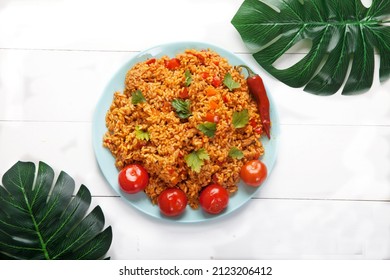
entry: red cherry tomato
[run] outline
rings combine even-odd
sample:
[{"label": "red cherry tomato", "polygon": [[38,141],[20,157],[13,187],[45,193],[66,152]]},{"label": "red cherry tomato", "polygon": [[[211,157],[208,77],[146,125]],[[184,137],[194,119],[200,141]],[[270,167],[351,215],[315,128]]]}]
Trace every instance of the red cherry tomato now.
[{"label": "red cherry tomato", "polygon": [[257,187],[261,185],[263,183],[267,176],[267,168],[265,164],[259,160],[251,160],[244,164],[241,169],[240,174],[241,179],[248,185],[253,187]]},{"label": "red cherry tomato", "polygon": [[170,60],[166,60],[165,63],[166,68],[171,69],[169,70],[174,70],[179,68],[180,66],[180,60],[177,58],[171,58]]},{"label": "red cherry tomato", "polygon": [[218,184],[211,184],[203,189],[199,197],[199,200],[200,204],[204,211],[211,214],[218,214],[224,210],[227,206],[229,201],[229,195],[226,189],[220,185]]},{"label": "red cherry tomato", "polygon": [[122,190],[127,193],[132,194],[136,193],[145,189],[148,184],[149,176],[145,168],[138,164],[131,164],[126,166],[119,172],[118,179],[119,185]]},{"label": "red cherry tomato", "polygon": [[181,214],[185,211],[187,204],[187,198],[185,194],[182,190],[175,188],[168,188],[161,192],[157,200],[160,211],[165,215],[170,217],[177,216]]}]

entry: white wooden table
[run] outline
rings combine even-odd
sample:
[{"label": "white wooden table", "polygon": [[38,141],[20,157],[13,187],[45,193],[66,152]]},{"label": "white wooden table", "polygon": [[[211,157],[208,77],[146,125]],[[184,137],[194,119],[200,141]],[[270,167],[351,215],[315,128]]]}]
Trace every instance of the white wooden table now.
[{"label": "white wooden table", "polygon": [[[108,255],[116,259],[390,259],[390,82],[380,85],[377,71],[371,91],[359,96],[347,97],[337,94],[330,97],[319,97],[288,87],[267,74],[254,61],[230,21],[241,4],[242,0],[145,0],[141,1],[117,0],[100,1],[62,0],[0,0],[0,176],[17,161],[45,161],[57,171],[64,170],[73,177],[78,185],[85,184],[93,193],[93,203],[102,206],[107,224],[113,227],[113,243]],[[242,208],[232,214],[212,222],[189,224],[180,224],[163,221],[147,216],[130,206],[111,189],[99,170],[92,147],[91,131],[94,108],[107,82],[120,66],[140,51],[164,43],[177,41],[200,41],[216,45],[238,54],[262,75],[276,103],[281,123],[281,137],[277,161],[267,185]],[[290,51],[287,60],[302,57],[301,51]]]}]

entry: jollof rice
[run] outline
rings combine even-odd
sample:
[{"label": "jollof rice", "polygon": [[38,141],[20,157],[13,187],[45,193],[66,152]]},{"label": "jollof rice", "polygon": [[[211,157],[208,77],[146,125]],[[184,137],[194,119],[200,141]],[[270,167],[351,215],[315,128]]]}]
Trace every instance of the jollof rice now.
[{"label": "jollof rice", "polygon": [[[156,203],[158,195],[166,188],[179,188],[186,193],[189,205],[194,209],[198,208],[198,197],[202,188],[212,183],[219,183],[232,194],[237,191],[240,169],[246,161],[258,158],[265,152],[260,141],[261,123],[256,104],[249,94],[245,77],[240,73],[241,68],[231,66],[227,60],[212,50],[200,50],[189,49],[175,56],[181,63],[177,69],[167,69],[167,63],[171,58],[167,56],[147,60],[136,64],[127,72],[124,92],[114,92],[113,101],[106,115],[106,123],[108,130],[104,136],[103,145],[109,149],[115,158],[116,166],[119,170],[132,162],[143,165],[149,173],[149,183],[145,190],[152,203]],[[204,160],[199,172],[190,167],[186,161],[187,155],[201,149],[207,152],[209,159]],[[191,115],[187,118],[180,118],[171,103],[174,99],[189,100]],[[248,110],[249,120],[243,128],[235,128],[232,123],[233,113]],[[214,136],[208,136],[198,129],[199,125],[211,120],[217,124]],[[240,83],[237,88],[230,90],[222,82],[228,72],[234,81]],[[135,92],[142,93],[144,101],[134,105],[131,98]],[[242,152],[242,157],[233,157],[228,153],[233,148]],[[137,136],[137,130],[146,133],[147,137]]]}]

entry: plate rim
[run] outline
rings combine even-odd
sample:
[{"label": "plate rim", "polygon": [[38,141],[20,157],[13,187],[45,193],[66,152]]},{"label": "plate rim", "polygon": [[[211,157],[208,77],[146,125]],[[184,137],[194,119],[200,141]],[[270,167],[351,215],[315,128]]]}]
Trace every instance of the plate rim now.
[{"label": "plate rim", "polygon": [[[270,102],[272,127],[271,130],[271,140],[266,139],[264,136],[260,138],[265,147],[267,143],[271,143],[272,151],[271,157],[266,164],[268,171],[268,175],[262,186],[256,188],[245,186],[239,181],[239,189],[230,200],[231,201],[242,188],[241,193],[245,191],[250,192],[244,198],[235,203],[234,207],[229,207],[223,212],[217,215],[212,215],[205,213],[200,208],[195,210],[188,206],[184,214],[177,217],[169,217],[165,216],[160,213],[157,205],[153,205],[144,192],[134,195],[127,195],[120,191],[118,184],[113,182],[113,178],[109,178],[108,169],[112,170],[112,166],[107,166],[107,162],[102,162],[104,154],[110,156],[115,163],[114,158],[109,150],[103,147],[102,142],[103,136],[107,129],[105,122],[105,117],[101,120],[102,115],[106,115],[108,109],[111,105],[114,92],[111,87],[119,81],[122,76],[120,92],[124,89],[124,75],[135,63],[140,62],[152,57],[160,57],[165,55],[172,56],[168,54],[167,48],[173,48],[175,54],[182,52],[187,49],[210,49],[227,59],[231,65],[237,65],[229,61],[233,59],[245,64],[245,61],[232,52],[215,45],[209,43],[194,41],[180,41],[161,44],[151,47],[137,53],[121,64],[114,74],[107,80],[95,106],[92,122],[92,141],[95,157],[101,173],[108,184],[120,197],[134,208],[146,215],[161,220],[171,221],[183,223],[192,223],[209,221],[225,217],[241,208],[251,200],[253,196],[267,185],[271,173],[275,164],[278,152],[280,129],[279,117],[272,94],[264,81]],[[146,201],[155,209],[157,213],[151,213],[137,203],[139,200]],[[100,133],[102,125],[99,126],[99,118],[104,124],[105,130],[103,134]],[[188,216],[188,211],[195,212],[199,212],[199,215],[193,214]],[[156,52],[160,55],[151,55]],[[199,217],[195,220],[194,215]],[[165,49],[165,53],[160,51]],[[105,111],[100,111],[106,107]],[[186,216],[191,218],[186,220]],[[109,103],[105,102],[108,98]],[[115,169],[119,172],[116,168],[113,163]]]}]

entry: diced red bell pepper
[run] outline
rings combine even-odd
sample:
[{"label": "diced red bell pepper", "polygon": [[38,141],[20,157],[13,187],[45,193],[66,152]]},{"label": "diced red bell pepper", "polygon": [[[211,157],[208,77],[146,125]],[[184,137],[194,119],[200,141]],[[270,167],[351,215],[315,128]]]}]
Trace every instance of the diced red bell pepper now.
[{"label": "diced red bell pepper", "polygon": [[189,98],[189,94],[188,89],[189,88],[185,87],[179,92],[179,97],[183,99],[185,99]]},{"label": "diced red bell pepper", "polygon": [[147,66],[148,65],[152,64],[156,62],[156,59],[154,58],[152,58],[146,61]]},{"label": "diced red bell pepper", "polygon": [[205,117],[205,119],[207,122],[211,122],[218,123],[219,121],[219,116],[212,113],[208,112]]},{"label": "diced red bell pepper", "polygon": [[207,79],[209,77],[209,73],[207,72],[203,72],[202,71],[201,76],[203,79]]},{"label": "diced red bell pepper", "polygon": [[218,76],[215,76],[212,81],[211,84],[215,87],[219,87],[221,85],[222,81]]},{"label": "diced red bell pepper", "polygon": [[180,60],[177,58],[173,58],[169,60],[166,60],[165,62],[165,66],[170,70],[175,70],[179,68],[180,66]]}]

